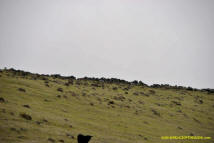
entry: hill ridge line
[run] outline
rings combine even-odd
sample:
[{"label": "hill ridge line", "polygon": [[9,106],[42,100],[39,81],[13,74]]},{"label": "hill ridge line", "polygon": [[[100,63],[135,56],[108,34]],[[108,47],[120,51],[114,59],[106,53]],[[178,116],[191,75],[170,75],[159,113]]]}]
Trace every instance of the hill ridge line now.
[{"label": "hill ridge line", "polygon": [[20,76],[33,75],[38,77],[39,78],[46,77],[50,77],[57,78],[65,80],[88,80],[97,82],[112,83],[118,84],[118,83],[131,85],[142,86],[154,88],[174,89],[182,89],[192,91],[199,91],[211,93],[214,93],[214,89],[210,88],[203,88],[201,89],[195,88],[188,86],[181,86],[173,85],[175,86],[168,84],[154,84],[150,85],[146,84],[143,82],[139,80],[127,81],[123,79],[113,78],[107,78],[103,77],[99,78],[94,77],[90,77],[84,76],[86,77],[76,78],[77,77],[70,75],[72,76],[63,76],[59,74],[46,74],[32,73],[27,71],[21,70],[17,70],[13,68],[8,68],[10,69],[5,68],[4,69],[0,69],[0,72],[4,72],[4,71],[8,72],[12,72],[12,73]]}]

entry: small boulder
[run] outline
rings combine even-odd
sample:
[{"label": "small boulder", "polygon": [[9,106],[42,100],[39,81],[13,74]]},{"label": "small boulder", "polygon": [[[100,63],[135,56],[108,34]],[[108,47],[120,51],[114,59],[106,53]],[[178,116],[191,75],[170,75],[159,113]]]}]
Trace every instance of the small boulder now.
[{"label": "small boulder", "polygon": [[114,90],[115,90],[119,89],[116,87],[111,88]]},{"label": "small boulder", "polygon": [[48,138],[48,141],[54,143],[56,141],[54,139],[50,138]]},{"label": "small boulder", "polygon": [[155,91],[153,90],[149,90],[150,94],[155,94]]},{"label": "small boulder", "polygon": [[48,121],[45,119],[42,120],[42,121],[47,123]]},{"label": "small boulder", "polygon": [[178,106],[181,106],[181,103],[177,101],[172,101],[170,102]]},{"label": "small boulder", "polygon": [[60,98],[61,98],[61,95],[58,95],[55,97]]},{"label": "small boulder", "polygon": [[4,103],[5,101],[6,100],[2,97],[0,97],[0,102]]},{"label": "small boulder", "polygon": [[153,109],[150,111],[152,111],[154,115],[156,115],[160,117],[160,113],[157,111]]},{"label": "small boulder", "polygon": [[23,107],[27,108],[31,108],[30,107],[29,105],[23,105]]},{"label": "small boulder", "polygon": [[39,125],[43,122],[37,121],[36,120],[36,124]]},{"label": "small boulder", "polygon": [[57,91],[62,92],[63,92],[63,89],[62,88],[58,88]]},{"label": "small boulder", "polygon": [[28,120],[32,120],[32,117],[29,115],[25,113],[21,113],[20,116],[25,119]]},{"label": "small boulder", "polygon": [[114,101],[110,101],[109,100],[108,105],[114,104]]},{"label": "small boulder", "polygon": [[179,125],[177,128],[181,130],[183,129],[183,127],[182,129]]},{"label": "small boulder", "polygon": [[64,140],[61,139],[57,141],[60,141],[58,142],[64,143]]},{"label": "small boulder", "polygon": [[16,138],[24,139],[26,137],[24,136],[19,136]]},{"label": "small boulder", "polygon": [[70,138],[74,139],[74,136],[68,133],[66,133],[66,136]]},{"label": "small boulder", "polygon": [[138,96],[140,94],[138,92],[134,92],[133,95]]},{"label": "small boulder", "polygon": [[18,88],[19,91],[22,92],[26,92],[26,90],[22,88]]}]

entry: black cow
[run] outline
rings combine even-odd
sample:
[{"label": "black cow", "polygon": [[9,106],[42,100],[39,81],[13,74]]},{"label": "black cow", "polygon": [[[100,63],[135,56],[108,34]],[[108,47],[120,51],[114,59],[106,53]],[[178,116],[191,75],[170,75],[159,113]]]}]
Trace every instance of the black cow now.
[{"label": "black cow", "polygon": [[85,136],[81,134],[80,133],[77,137],[78,143],[88,143],[92,136],[86,135],[88,136]]}]

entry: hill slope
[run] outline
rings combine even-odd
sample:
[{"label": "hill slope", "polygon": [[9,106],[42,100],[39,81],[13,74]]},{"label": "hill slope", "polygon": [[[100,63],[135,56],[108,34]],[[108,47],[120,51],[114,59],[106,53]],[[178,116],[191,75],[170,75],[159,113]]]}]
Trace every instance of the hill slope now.
[{"label": "hill slope", "polygon": [[11,70],[2,70],[0,73],[0,142],[5,143],[38,143],[55,142],[76,143],[76,137],[79,133],[91,135],[93,136],[90,143],[182,143],[201,142],[205,143],[214,142],[213,139],[209,140],[161,140],[161,136],[187,136],[191,135],[198,136],[206,136],[214,138],[214,94],[205,91],[170,88],[154,88],[144,85],[139,85],[122,82],[106,82],[101,80],[77,79],[73,77],[63,78],[57,75],[51,76],[34,74]]}]

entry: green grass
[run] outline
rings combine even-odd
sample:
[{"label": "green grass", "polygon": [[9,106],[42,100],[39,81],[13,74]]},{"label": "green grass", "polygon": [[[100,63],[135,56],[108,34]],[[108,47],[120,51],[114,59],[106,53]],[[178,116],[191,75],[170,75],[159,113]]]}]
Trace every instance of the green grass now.
[{"label": "green grass", "polygon": [[[48,88],[45,84],[45,80],[37,79],[34,81],[30,75],[24,77],[15,75],[9,71],[5,70],[0,73],[0,97],[4,98],[5,102],[0,102],[0,142],[5,143],[47,143],[49,138],[54,139],[58,143],[61,138],[66,143],[76,143],[76,136],[80,133],[94,136],[89,143],[183,143],[191,143],[195,142],[206,143],[210,143],[214,142],[214,94],[210,94],[200,91],[188,91],[184,89],[166,89],[137,86],[131,86],[126,95],[124,88],[129,85],[123,84],[114,84],[104,83],[104,88],[91,86],[94,81],[88,80],[82,80],[80,85],[77,84],[77,80],[75,80],[73,85],[65,86],[66,80],[56,78],[48,77]],[[195,136],[208,136],[212,138],[211,140],[161,140],[161,136],[188,136],[192,133]],[[31,116],[33,120],[26,120],[19,115],[25,113]],[[63,90],[63,92],[56,91],[60,86]],[[26,92],[19,91],[18,88],[24,88]],[[182,105],[177,105],[171,101],[179,102]],[[29,104],[30,108],[22,107]],[[198,101],[199,99],[203,101],[202,105]],[[117,87],[117,90],[113,90],[112,87]],[[109,101],[115,102],[109,105]],[[119,100],[122,96],[123,100]],[[47,122],[43,122],[44,118]],[[37,122],[41,122],[40,126]],[[151,93],[151,90],[156,93]],[[61,96],[59,99],[57,95]],[[135,94],[137,91],[138,95]]]}]

